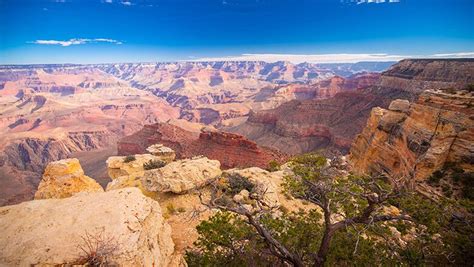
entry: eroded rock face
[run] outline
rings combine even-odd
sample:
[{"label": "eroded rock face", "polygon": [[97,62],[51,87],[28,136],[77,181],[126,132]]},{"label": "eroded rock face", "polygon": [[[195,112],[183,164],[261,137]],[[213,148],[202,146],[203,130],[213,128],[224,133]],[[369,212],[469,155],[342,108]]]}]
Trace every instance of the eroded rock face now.
[{"label": "eroded rock face", "polygon": [[227,168],[256,166],[265,168],[271,160],[283,161],[288,157],[276,150],[262,147],[240,135],[224,132],[203,130],[200,134],[187,131],[177,126],[165,123],[158,123],[151,125],[147,125],[141,130],[129,136],[125,137],[118,142],[118,154],[123,155],[145,153],[146,148],[153,144],[162,144],[174,150],[178,159],[189,158],[200,155],[203,155],[211,159],[220,161],[223,168]]},{"label": "eroded rock face", "polygon": [[60,198],[67,198],[79,192],[103,192],[103,188],[93,179],[85,175],[78,159],[73,158],[71,159],[66,159],[49,163],[44,172],[43,177],[35,194],[35,199]]},{"label": "eroded rock face", "polygon": [[206,184],[212,179],[216,178],[221,175],[220,164],[218,160],[211,160],[205,157],[194,157],[196,158],[180,160],[170,163],[162,168],[145,171],[142,180],[142,184],[148,191],[159,192],[171,192],[181,194],[193,189],[198,188]]},{"label": "eroded rock face", "polygon": [[390,106],[390,110],[379,108],[374,108],[365,128],[352,145],[350,157],[354,170],[362,173],[373,174],[387,174],[393,177],[404,177],[408,179],[423,180],[442,167],[447,163],[455,163],[460,167],[466,170],[473,170],[474,154],[474,111],[472,107],[474,99],[472,94],[465,91],[455,94],[451,94],[441,91],[425,91],[417,101],[408,105],[405,101],[395,100]]},{"label": "eroded rock face", "polygon": [[[247,122],[225,130],[240,134],[262,146],[268,146],[292,154],[298,154],[321,149],[334,149],[343,153],[348,152],[355,137],[365,126],[371,110],[375,107],[387,108],[391,101],[397,99],[416,100],[423,90],[452,87],[457,88],[463,88],[468,84],[474,83],[474,59],[460,59],[458,60],[404,60],[396,64],[381,75],[380,79],[376,84],[360,90],[342,91],[327,99],[294,100],[283,104],[276,108],[254,112],[250,112]],[[398,108],[402,108],[403,103],[398,103]]]},{"label": "eroded rock face", "polygon": [[0,208],[0,227],[2,231],[2,237],[0,241],[0,265],[11,266],[27,266],[39,264],[55,265],[75,263],[82,254],[80,247],[84,247],[86,243],[80,238],[89,235],[96,237],[99,235],[111,245],[116,247],[109,256],[109,263],[121,266],[167,266],[173,251],[173,244],[170,227],[163,219],[161,209],[157,202],[144,196],[137,188],[128,188],[104,193],[82,193],[66,199],[35,200],[12,206],[7,206]]}]

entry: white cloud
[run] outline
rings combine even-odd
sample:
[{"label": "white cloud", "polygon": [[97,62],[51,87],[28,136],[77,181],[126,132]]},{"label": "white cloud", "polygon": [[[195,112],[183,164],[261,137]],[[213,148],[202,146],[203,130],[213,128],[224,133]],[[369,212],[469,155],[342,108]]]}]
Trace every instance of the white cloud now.
[{"label": "white cloud", "polygon": [[347,63],[365,61],[396,61],[412,56],[402,55],[376,54],[308,54],[304,55],[290,54],[243,54],[238,56],[207,58],[196,59],[195,61],[264,61],[268,62],[285,61],[289,61],[295,63],[309,62],[320,63]]},{"label": "white cloud", "polygon": [[36,40],[32,42],[28,42],[30,43],[44,45],[59,45],[65,47],[73,45],[78,45],[90,43],[106,42],[107,43],[122,44],[122,42],[117,40],[104,38],[87,39],[81,38],[72,38],[74,39],[64,40]]},{"label": "white cloud", "polygon": [[341,2],[346,3],[350,3],[359,5],[362,4],[369,4],[376,3],[374,4],[389,3],[398,3],[402,0],[341,0]]},{"label": "white cloud", "polygon": [[109,4],[114,2],[111,0],[104,0],[105,3],[109,3]]},{"label": "white cloud", "polygon": [[121,4],[124,5],[129,6],[133,5],[133,3],[129,1],[122,1]]},{"label": "white cloud", "polygon": [[244,54],[236,56],[199,58],[191,61],[263,61],[268,62],[285,61],[289,61],[293,63],[300,63],[304,62],[317,63],[354,63],[364,61],[397,61],[409,58],[474,58],[474,52],[460,52],[456,53],[437,54],[427,55],[402,55],[380,54],[308,54],[304,55],[292,54]]},{"label": "white cloud", "polygon": [[452,53],[436,54],[432,55],[432,57],[441,58],[474,58],[474,52],[460,52],[456,53]]}]

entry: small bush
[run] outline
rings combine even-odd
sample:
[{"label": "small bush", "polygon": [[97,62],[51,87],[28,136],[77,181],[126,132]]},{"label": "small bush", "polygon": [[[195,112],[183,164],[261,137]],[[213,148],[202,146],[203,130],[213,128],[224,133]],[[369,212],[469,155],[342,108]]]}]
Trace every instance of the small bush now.
[{"label": "small bush", "polygon": [[474,84],[470,84],[466,86],[465,89],[466,90],[469,92],[474,92]]},{"label": "small bush", "polygon": [[233,195],[240,193],[244,189],[250,192],[254,189],[255,186],[249,179],[238,174],[232,174],[228,176],[228,177],[230,192]]},{"label": "small bush", "polygon": [[457,90],[453,88],[445,88],[444,91],[449,94],[456,94]]},{"label": "small bush", "polygon": [[183,207],[180,207],[176,210],[180,213],[183,213],[187,210]]},{"label": "small bush", "polygon": [[119,249],[118,244],[114,238],[106,237],[103,232],[103,231],[95,234],[91,234],[86,232],[85,235],[81,236],[82,243],[78,247],[81,252],[77,260],[72,263],[73,265],[96,266],[113,266],[114,262],[110,262],[110,257]]},{"label": "small bush", "polygon": [[433,185],[434,184],[438,184],[441,179],[443,178],[444,174],[442,171],[438,170],[434,172],[433,173],[428,179],[428,183]]},{"label": "small bush", "polygon": [[149,170],[161,168],[165,166],[166,164],[166,163],[160,160],[151,160],[143,164],[144,171],[145,170]]},{"label": "small bush", "polygon": [[128,155],[128,157],[127,155],[123,161],[124,163],[128,163],[136,160],[136,157],[133,155]]},{"label": "small bush", "polygon": [[177,209],[175,207],[172,203],[169,203],[166,207],[167,211],[169,214],[173,214],[177,213]]},{"label": "small bush", "polygon": [[268,163],[268,167],[266,168],[268,172],[269,171],[272,172],[280,170],[280,165],[277,161],[273,160]]}]

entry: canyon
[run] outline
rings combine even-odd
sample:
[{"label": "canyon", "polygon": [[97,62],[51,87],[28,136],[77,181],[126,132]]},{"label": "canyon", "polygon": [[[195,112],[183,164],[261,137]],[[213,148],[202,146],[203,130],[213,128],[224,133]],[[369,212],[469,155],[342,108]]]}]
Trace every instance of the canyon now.
[{"label": "canyon", "polygon": [[[327,98],[342,90],[352,90],[352,85],[344,81],[350,76],[357,77],[355,87],[377,79],[377,74],[367,73],[373,70],[378,71],[394,62],[379,63],[337,64],[333,65],[283,62],[268,63],[264,62],[177,62],[172,63],[95,64],[91,65],[58,64],[46,65],[0,65],[0,178],[0,205],[16,203],[32,198],[47,163],[72,156],[77,157],[83,162],[84,171],[95,178],[104,187],[109,181],[103,162],[110,156],[116,154],[117,143],[122,137],[133,134],[149,124],[166,122],[198,134],[205,124],[219,128],[235,126],[245,122],[251,111],[273,108],[291,99]],[[262,159],[276,158],[263,150],[255,149],[255,144],[242,139],[241,143],[247,146]],[[227,166],[235,166],[230,160],[226,160]],[[264,161],[259,161],[258,165],[264,167]],[[245,164],[244,159],[239,165]]]}]

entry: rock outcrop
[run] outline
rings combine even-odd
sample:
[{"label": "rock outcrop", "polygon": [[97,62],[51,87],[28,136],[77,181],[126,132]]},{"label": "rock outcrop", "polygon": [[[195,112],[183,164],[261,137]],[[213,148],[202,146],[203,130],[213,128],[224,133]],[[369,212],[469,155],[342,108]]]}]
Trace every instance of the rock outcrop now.
[{"label": "rock outcrop", "polygon": [[71,159],[66,159],[49,163],[44,172],[43,177],[35,194],[35,199],[60,198],[67,198],[79,192],[104,192],[103,188],[93,179],[85,175],[78,159],[73,158]]},{"label": "rock outcrop", "polygon": [[382,74],[377,84],[364,89],[341,92],[329,99],[315,100],[291,101],[283,104],[275,109],[265,110],[250,113],[248,120],[243,124],[225,129],[245,136],[260,145],[270,147],[293,154],[308,152],[320,149],[330,150],[335,149],[344,153],[348,152],[351,144],[356,135],[361,132],[366,123],[371,111],[375,107],[387,108],[392,100],[399,99],[414,101],[424,89],[432,89],[452,87],[459,89],[474,83],[474,59],[440,60],[404,60],[394,65],[387,71]]},{"label": "rock outcrop", "polygon": [[196,158],[179,160],[168,164],[161,168],[145,171],[142,180],[142,184],[148,191],[157,192],[172,192],[177,194],[181,194],[203,186],[213,179],[219,177],[222,173],[220,169],[220,162],[216,160],[211,160],[205,157],[194,157]]},{"label": "rock outcrop", "polygon": [[146,150],[153,155],[159,157],[162,161],[167,162],[171,162],[175,160],[176,156],[176,155],[175,151],[170,148],[165,146],[161,144],[154,144],[147,148]]},{"label": "rock outcrop", "polygon": [[145,164],[151,161],[159,161],[163,159],[159,156],[157,156],[150,154],[137,154],[135,155],[131,155],[130,158],[125,156],[113,156],[108,158],[106,162],[107,166],[108,173],[111,179],[113,180],[122,176],[126,176],[135,173],[144,171],[144,164]]},{"label": "rock outcrop", "polygon": [[287,158],[287,156],[275,150],[262,147],[240,135],[216,131],[212,131],[204,130],[199,134],[187,131],[177,126],[165,123],[156,123],[158,124],[148,125],[141,130],[132,135],[122,138],[118,143],[118,153],[121,155],[127,155],[145,153],[147,147],[154,144],[162,144],[174,150],[178,159],[189,158],[200,155],[204,155],[210,159],[219,160],[224,168],[256,166],[265,168],[271,160],[282,161]]},{"label": "rock outcrop", "polygon": [[168,266],[173,250],[173,242],[171,238],[170,226],[164,221],[159,203],[142,195],[136,187],[102,193],[82,193],[66,199],[53,199],[29,201],[17,205],[0,207],[0,227],[2,231],[2,237],[0,241],[0,265],[11,266],[51,265],[72,264],[84,264],[80,258],[86,255],[80,248],[88,250],[85,242],[89,241],[96,246],[96,237],[99,241],[99,249],[109,250],[108,256],[108,263],[112,265],[125,266]]},{"label": "rock outcrop", "polygon": [[396,100],[391,103],[388,109],[374,108],[365,128],[359,136],[355,139],[350,152],[350,159],[355,171],[368,174],[384,174],[397,178],[401,177],[415,181],[422,181],[428,177],[435,171],[440,169],[448,163],[456,165],[460,168],[470,171],[474,170],[474,111],[473,107],[474,99],[472,92],[460,91],[454,93],[445,91],[434,90],[423,92],[417,101],[410,104],[405,100]]}]

